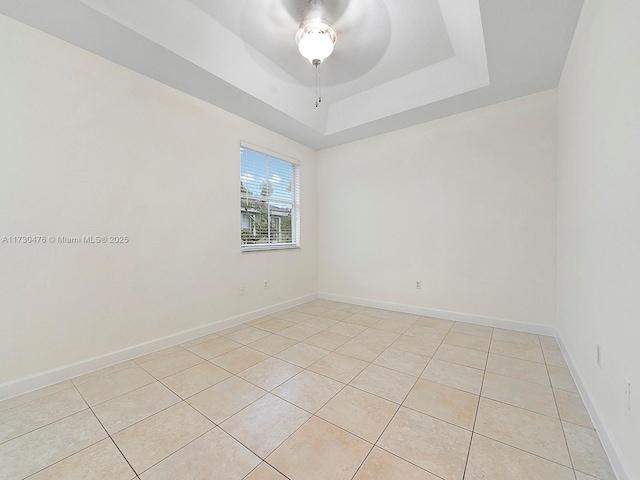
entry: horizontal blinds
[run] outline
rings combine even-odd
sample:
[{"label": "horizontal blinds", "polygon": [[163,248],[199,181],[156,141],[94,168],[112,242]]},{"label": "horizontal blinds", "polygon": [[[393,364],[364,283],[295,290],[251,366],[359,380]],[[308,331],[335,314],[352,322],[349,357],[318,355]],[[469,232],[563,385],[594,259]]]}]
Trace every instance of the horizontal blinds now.
[{"label": "horizontal blinds", "polygon": [[298,245],[299,231],[299,167],[295,164],[243,146],[241,150],[241,200],[242,230],[241,234],[243,246],[260,245]]}]

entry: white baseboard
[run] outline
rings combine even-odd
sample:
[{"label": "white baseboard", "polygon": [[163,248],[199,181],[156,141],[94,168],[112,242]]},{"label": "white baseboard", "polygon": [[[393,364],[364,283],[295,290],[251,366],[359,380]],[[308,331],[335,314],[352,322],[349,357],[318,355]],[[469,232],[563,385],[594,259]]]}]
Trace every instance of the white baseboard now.
[{"label": "white baseboard", "polygon": [[173,346],[234,326],[298,305],[317,298],[315,293],[268,307],[221,320],[202,326],[129,347],[113,352],[84,360],[46,371],[0,384],[0,401],[88,373],[162,349]]},{"label": "white baseboard", "polygon": [[613,439],[608,433],[604,419],[597,405],[593,402],[592,397],[588,388],[582,379],[577,368],[573,362],[565,345],[561,337],[557,334],[556,339],[571,373],[596,430],[618,480],[632,480],[633,476],[623,460]]},{"label": "white baseboard", "polygon": [[514,320],[490,317],[472,314],[433,309],[424,307],[372,300],[333,294],[320,292],[318,295],[319,298],[364,306],[384,309],[450,320],[480,325],[513,330],[524,332],[550,336],[556,336],[557,332],[554,327],[540,324],[523,322]]}]

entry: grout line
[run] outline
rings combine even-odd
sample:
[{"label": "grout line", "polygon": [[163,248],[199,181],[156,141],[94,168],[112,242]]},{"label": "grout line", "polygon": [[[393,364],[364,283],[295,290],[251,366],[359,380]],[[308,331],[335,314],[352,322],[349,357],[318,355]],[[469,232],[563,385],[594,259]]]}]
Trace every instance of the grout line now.
[{"label": "grout line", "polygon": [[484,382],[486,375],[486,369],[488,364],[489,354],[493,340],[493,334],[494,330],[492,330],[492,334],[490,340],[487,355],[483,372],[483,376],[477,403],[476,408],[472,429],[472,433],[471,435],[463,472],[463,480],[466,475],[467,470],[473,442],[474,436],[476,434],[475,429],[477,421],[480,406],[480,402],[483,397],[482,393],[484,386]]},{"label": "grout line", "polygon": [[83,399],[87,405],[94,417],[99,423],[111,441],[115,446],[127,463],[136,476],[138,475],[138,472],[134,469],[129,460],[124,454],[105,427],[102,422],[96,414],[92,407],[91,407],[82,394],[76,387],[76,389]]}]

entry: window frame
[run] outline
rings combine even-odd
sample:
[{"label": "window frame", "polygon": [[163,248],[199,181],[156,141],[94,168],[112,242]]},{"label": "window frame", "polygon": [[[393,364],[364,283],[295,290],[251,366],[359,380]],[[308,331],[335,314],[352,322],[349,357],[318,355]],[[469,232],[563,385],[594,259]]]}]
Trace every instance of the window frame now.
[{"label": "window frame", "polygon": [[[270,150],[241,140],[240,145],[240,165],[242,165],[242,150],[246,149],[271,158],[288,163],[292,165],[292,177],[291,182],[292,186],[291,213],[291,233],[292,239],[291,243],[279,243],[245,244],[242,243],[242,236],[240,241],[241,252],[249,252],[275,250],[301,249],[300,232],[300,162],[290,157]],[[242,235],[242,216],[244,212],[242,210],[242,200],[251,198],[243,194],[241,189],[240,194],[240,235]],[[242,166],[240,169],[240,177],[242,177]],[[277,198],[272,202],[277,203]],[[269,217],[269,224],[272,217]]]}]

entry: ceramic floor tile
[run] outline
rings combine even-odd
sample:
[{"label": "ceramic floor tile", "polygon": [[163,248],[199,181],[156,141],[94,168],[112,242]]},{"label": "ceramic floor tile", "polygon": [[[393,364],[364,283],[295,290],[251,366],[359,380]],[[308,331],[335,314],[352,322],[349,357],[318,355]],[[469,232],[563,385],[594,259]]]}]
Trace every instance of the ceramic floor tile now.
[{"label": "ceramic floor tile", "polygon": [[437,383],[419,379],[407,397],[403,404],[406,407],[410,408],[455,425],[469,430],[473,429],[479,396]]},{"label": "ceramic floor tile", "polygon": [[408,329],[405,333],[405,335],[413,336],[425,339],[434,342],[442,342],[448,333],[444,330],[430,327],[420,324],[419,321]]},{"label": "ceramic floor tile", "polygon": [[200,392],[205,389],[230,377],[230,373],[209,362],[204,362],[162,379],[161,382],[182,398],[185,399]]},{"label": "ceramic floor tile", "polygon": [[247,327],[240,330],[234,332],[230,334],[225,335],[225,338],[245,345],[258,340],[265,337],[270,333],[263,330],[252,327]]},{"label": "ceramic floor tile", "polygon": [[550,336],[543,335],[539,335],[539,340],[543,350],[555,350],[560,351],[559,345],[554,337]]},{"label": "ceramic floor tile", "polygon": [[218,424],[230,417],[267,393],[265,391],[248,382],[237,377],[232,377],[219,383],[188,399],[188,403],[212,421]]},{"label": "ceramic floor tile", "polygon": [[237,374],[269,358],[268,355],[248,347],[241,347],[214,358],[210,360],[212,363],[232,373]]},{"label": "ceramic floor tile", "polygon": [[257,455],[264,459],[311,417],[309,413],[271,394],[267,394],[222,423],[220,427]]},{"label": "ceramic floor tile", "polygon": [[346,322],[354,324],[368,328],[380,321],[380,318],[370,316],[360,313],[356,313],[345,319],[345,323]]},{"label": "ceramic floor tile", "polygon": [[461,322],[457,322],[452,326],[451,331],[454,332],[464,333],[469,335],[473,335],[486,338],[492,338],[493,328],[485,326],[472,324]]},{"label": "ceramic floor tile", "polygon": [[529,453],[482,436],[474,433],[465,476],[465,480],[540,480],[544,479],[563,480],[574,480],[574,475],[571,469]]},{"label": "ceramic floor tile", "polygon": [[482,390],[482,396],[488,398],[552,417],[558,418],[558,414],[555,401],[551,387],[536,384],[513,378],[486,372]]},{"label": "ceramic floor tile", "polygon": [[209,420],[185,403],[180,403],[143,420],[112,436],[115,443],[138,474],[143,472],[214,427]]},{"label": "ceramic floor tile", "polygon": [[298,342],[292,339],[273,334],[256,341],[248,344],[249,347],[267,354],[270,355],[274,355],[297,344]]},{"label": "ceramic floor tile", "polygon": [[301,368],[279,359],[275,358],[269,358],[241,372],[239,376],[245,380],[267,391],[271,390],[288,380],[302,371]]},{"label": "ceramic floor tile", "polygon": [[32,431],[83,410],[89,407],[75,388],[64,390],[0,412],[0,444],[24,434]]},{"label": "ceramic floor tile", "polygon": [[397,404],[349,386],[347,386],[336,395],[323,407],[318,411],[316,415],[374,444],[386,427],[399,407]]},{"label": "ceramic floor tile", "polygon": [[341,346],[350,340],[350,338],[346,336],[341,335],[326,331],[322,331],[304,340],[304,343],[324,349],[330,351],[334,350]]},{"label": "ceramic floor tile", "polygon": [[332,352],[307,368],[310,370],[343,383],[348,383],[352,380],[363,370],[370,364],[355,358]]},{"label": "ceramic floor tile", "polygon": [[307,320],[303,321],[300,325],[308,326],[322,330],[330,327],[338,323],[338,320],[334,320],[326,318],[319,316],[311,320]]},{"label": "ceramic floor tile", "polygon": [[563,355],[560,351],[548,350],[543,349],[543,353],[544,359],[546,364],[564,368],[568,368]]},{"label": "ceramic floor tile", "polygon": [[355,337],[356,339],[363,340],[374,343],[378,344],[385,347],[389,347],[393,342],[399,338],[400,334],[395,333],[377,329],[373,328],[369,328],[364,331]]},{"label": "ceramic floor tile", "polygon": [[161,379],[198,364],[204,362],[203,358],[191,352],[184,349],[181,350],[150,361],[139,364],[141,368],[145,370],[156,378]]},{"label": "ceramic floor tile", "polygon": [[577,480],[600,480],[595,477],[588,475],[578,471],[575,471],[576,479]]},{"label": "ceramic floor tile", "polygon": [[466,480],[614,480],[613,473],[555,338],[318,299],[116,365],[11,399],[0,402],[0,479],[36,478],[138,479],[101,424],[108,428],[143,480],[169,478],[239,480],[437,480],[461,480],[466,462]]},{"label": "ceramic floor tile", "polygon": [[103,377],[135,366],[137,364],[133,361],[126,361],[104,368],[76,377],[71,380],[75,385],[77,385]]},{"label": "ceramic floor tile", "polygon": [[550,386],[550,381],[546,366],[542,364],[500,355],[490,354],[487,363],[486,371],[523,380],[542,385]]},{"label": "ceramic floor tile", "polygon": [[595,430],[589,428],[585,428],[568,422],[563,422],[563,426],[573,465],[576,470],[595,477],[601,480],[615,480],[616,477],[612,469],[607,456]]},{"label": "ceramic floor tile", "polygon": [[572,376],[568,368],[558,367],[550,365],[547,365],[547,368],[552,385],[554,389],[559,389],[568,391],[578,393],[578,391]]},{"label": "ceramic floor tile", "polygon": [[259,329],[267,331],[271,333],[276,333],[295,324],[280,319],[274,317],[256,324],[254,326]]},{"label": "ceramic floor tile", "polygon": [[284,476],[272,467],[267,463],[263,462],[247,476],[243,480],[288,480]]},{"label": "ceramic floor tile", "polygon": [[113,480],[130,480],[136,478],[136,475],[111,439],[105,439],[45,469],[30,477],[29,480],[56,480],[67,479],[100,480],[106,479]]},{"label": "ceramic floor tile", "polygon": [[276,357],[303,368],[306,368],[310,365],[316,362],[329,353],[329,351],[316,347],[302,343],[299,343],[275,355]]},{"label": "ceramic floor tile", "polygon": [[553,418],[499,402],[483,398],[480,403],[474,432],[566,466],[572,467],[561,424],[558,419]]},{"label": "ceramic floor tile", "polygon": [[459,332],[452,332],[450,331],[442,342],[446,344],[487,352],[488,352],[491,340],[488,338],[480,337]]},{"label": "ceramic floor tile", "polygon": [[402,402],[413,386],[418,377],[408,375],[376,365],[372,364],[360,373],[350,384],[355,387],[399,404]]},{"label": "ceramic floor tile", "polygon": [[322,329],[302,324],[296,324],[292,326],[278,332],[278,334],[287,338],[290,338],[294,340],[301,341],[310,337],[321,331]]},{"label": "ceramic floor tile", "polygon": [[317,411],[345,386],[337,381],[307,370],[305,370],[281,385],[273,391],[274,394],[312,413]]},{"label": "ceramic floor tile", "polygon": [[420,468],[388,452],[377,447],[374,447],[354,478],[353,480],[393,480],[397,479],[408,480],[440,480],[439,478]]},{"label": "ceramic floor tile", "polygon": [[201,436],[168,457],[140,476],[141,480],[196,480],[205,479],[228,480],[241,480],[260,463],[260,459],[218,427]]},{"label": "ceramic floor tile", "polygon": [[312,305],[314,306],[307,306],[300,309],[298,310],[301,312],[306,313],[312,315],[320,315],[329,310],[331,309],[323,306]]},{"label": "ceramic floor tile", "polygon": [[487,353],[479,351],[451,345],[442,344],[438,349],[433,356],[434,359],[445,361],[483,370],[484,371],[488,355]]},{"label": "ceramic floor tile", "polygon": [[589,414],[579,394],[563,390],[554,389],[554,393],[559,413],[561,420],[576,424],[588,428],[594,428]]},{"label": "ceramic floor tile", "polygon": [[328,311],[321,314],[321,317],[333,320],[339,321],[343,321],[350,316],[351,316],[351,313],[341,310],[337,309],[333,309]]},{"label": "ceramic floor tile", "polygon": [[426,318],[419,315],[406,313],[407,312],[400,312],[392,311],[384,318],[387,320],[398,321],[402,321],[408,324],[412,324],[416,322],[419,318]]},{"label": "ceramic floor tile", "polygon": [[137,366],[78,385],[77,388],[89,405],[93,406],[156,381],[151,375]]},{"label": "ceramic floor tile", "polygon": [[21,395],[10,398],[6,400],[0,401],[0,412],[23,404],[61,391],[74,388],[74,384],[68,380],[63,382],[62,382],[46,387]]},{"label": "ceramic floor tile", "polygon": [[547,365],[554,365],[557,367],[567,367],[567,363],[564,361],[564,357],[560,348],[557,343],[555,338],[549,337],[540,336],[540,343],[542,346],[542,352],[544,356],[544,360]]},{"label": "ceramic floor tile", "polygon": [[490,353],[507,356],[523,360],[526,360],[540,363],[544,363],[544,359],[541,347],[526,344],[509,342],[495,339],[495,332],[491,344]]},{"label": "ceramic floor tile", "polygon": [[356,358],[363,361],[370,362],[374,360],[377,356],[383,352],[386,348],[385,346],[365,340],[361,340],[356,337],[335,350],[338,353]]},{"label": "ceramic floor tile", "polygon": [[484,371],[470,367],[440,360],[431,359],[421,376],[423,379],[449,386],[461,390],[478,395],[480,394],[481,389],[484,376]]},{"label": "ceramic floor tile", "polygon": [[471,436],[471,432],[421,413],[401,407],[376,445],[446,480],[462,480],[464,472]]},{"label": "ceramic floor tile", "polygon": [[180,398],[159,382],[155,382],[105,402],[93,407],[93,411],[109,434],[113,435],[118,432],[179,402]]},{"label": "ceramic floor tile", "polygon": [[535,334],[510,330],[495,328],[493,334],[493,339],[496,340],[527,345],[538,347],[541,347],[539,336]]},{"label": "ceramic floor tile", "polygon": [[373,317],[380,318],[386,318],[390,316],[393,312],[389,310],[370,307],[365,307],[364,309],[359,312],[359,313]]},{"label": "ceramic floor tile", "polygon": [[205,359],[210,359],[242,346],[242,344],[228,339],[224,337],[217,337],[210,340],[194,345],[184,347],[191,352]]},{"label": "ceramic floor tile", "polygon": [[386,331],[397,334],[403,334],[412,326],[414,322],[410,322],[399,320],[387,319],[383,319],[373,325],[373,328],[380,330]]},{"label": "ceramic floor tile", "polygon": [[425,356],[432,357],[435,353],[440,345],[440,342],[435,342],[421,338],[407,335],[402,335],[390,346],[393,348],[414,353]]},{"label": "ceramic floor tile", "polygon": [[450,320],[436,318],[432,317],[420,316],[416,321],[417,325],[423,326],[435,329],[441,330],[445,332],[449,331],[451,329],[455,322]]},{"label": "ceramic floor tile", "polygon": [[317,417],[313,417],[268,457],[267,461],[291,480],[350,480],[353,476],[371,449],[373,445]]},{"label": "ceramic floor tile", "polygon": [[278,313],[274,314],[279,318],[295,323],[300,323],[306,320],[314,319],[314,316],[312,315],[297,311],[286,313],[282,314]]},{"label": "ceramic floor tile", "polygon": [[421,374],[431,358],[420,355],[410,352],[393,348],[388,348],[374,360],[375,364],[417,377]]},{"label": "ceramic floor tile", "polygon": [[336,309],[348,312],[353,314],[354,313],[358,313],[366,308],[358,305],[344,303],[344,304],[337,306]]},{"label": "ceramic floor tile", "polygon": [[328,332],[335,333],[341,335],[353,338],[354,337],[366,329],[367,327],[351,323],[345,322],[339,322],[325,330]]},{"label": "ceramic floor tile", "polygon": [[0,445],[0,464],[2,468],[0,472],[0,479],[15,479],[24,478],[45,468],[106,438],[107,434],[91,411],[87,409],[73,415],[4,443]]}]

